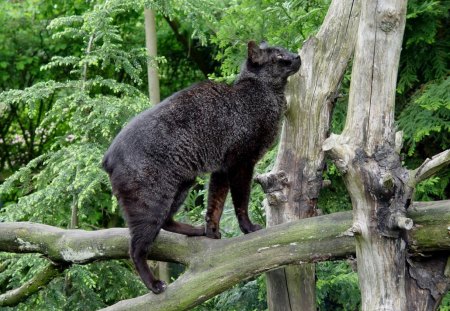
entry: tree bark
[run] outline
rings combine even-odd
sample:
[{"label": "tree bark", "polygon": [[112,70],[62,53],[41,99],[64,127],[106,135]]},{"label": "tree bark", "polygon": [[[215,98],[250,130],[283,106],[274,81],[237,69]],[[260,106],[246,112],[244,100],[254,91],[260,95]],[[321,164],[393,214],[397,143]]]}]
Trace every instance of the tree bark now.
[{"label": "tree bark", "polygon": [[[149,259],[163,261],[179,262],[187,266],[187,271],[173,283],[169,285],[167,291],[160,295],[149,294],[121,302],[111,307],[110,310],[144,310],[151,306],[153,310],[186,310],[197,305],[243,280],[287,264],[321,261],[346,257],[355,254],[355,239],[349,235],[352,222],[351,212],[341,212],[282,224],[250,234],[226,240],[215,240],[202,237],[189,237],[161,231],[150,252]],[[45,225],[25,222],[21,223],[1,223],[0,228],[0,251],[23,253],[37,252],[42,254],[54,262],[64,264],[76,263],[84,264],[98,260],[128,258],[128,244],[129,236],[127,228],[119,228],[91,231],[61,229]],[[408,233],[411,255],[422,256],[436,251],[448,252],[450,248],[450,239],[448,227],[450,216],[450,201],[440,201],[433,204],[416,203],[409,209],[408,214],[416,224]],[[449,278],[441,278],[438,288],[442,288],[442,284],[449,284]]]},{"label": "tree bark", "polygon": [[[318,196],[322,185],[322,175],[325,163],[322,145],[329,133],[330,118],[338,87],[353,52],[359,20],[360,0],[347,0],[345,1],[332,1],[325,20],[318,33],[306,41],[300,53],[302,64],[300,71],[290,79],[287,91],[288,109],[283,126],[280,146],[274,168],[269,174],[257,177],[267,195],[266,205],[267,227],[298,219],[316,216]],[[268,305],[270,310],[316,310],[315,279],[315,264],[303,264],[285,267],[267,274]]]},{"label": "tree bark", "polygon": [[[362,300],[362,310],[422,310],[424,300],[417,304],[413,288],[432,292],[436,301],[444,294],[433,289],[433,278],[443,273],[442,263],[436,271],[428,270],[418,263],[411,264],[414,260],[407,262],[407,245],[413,242],[408,240],[407,230],[413,229],[413,221],[406,216],[416,182],[426,175],[419,170],[413,174],[401,166],[401,160],[398,153],[400,141],[395,139],[394,109],[397,72],[405,23],[406,9],[406,0],[368,0],[363,3],[361,10],[361,18],[353,67],[346,125],[341,135],[332,135],[324,142],[324,150],[330,151],[338,167],[345,173],[344,180],[352,200],[354,221],[351,232],[356,236],[356,254],[358,261],[358,271]],[[438,168],[446,164],[439,161],[429,161],[422,166],[431,174]],[[446,151],[438,159],[445,159]],[[417,282],[422,276],[425,281]],[[435,263],[427,266],[439,266]],[[423,273],[419,273],[417,269],[421,269]]]},{"label": "tree bark", "polygon": [[[427,311],[438,310],[441,300],[450,288],[450,258],[448,252],[436,253],[431,256],[422,254],[427,252],[426,247],[419,252],[415,251],[416,244],[419,238],[423,241],[433,236],[434,232],[429,232],[428,234],[412,239],[410,233],[405,237],[408,242],[408,252],[406,264],[406,284],[407,310],[420,310]],[[415,218],[415,205],[408,209],[408,215],[412,218],[415,224],[413,231],[419,226],[423,226],[432,227],[432,215],[423,215]],[[431,207],[439,204],[439,202],[427,202],[425,206]],[[438,213],[439,216],[449,220],[445,214]],[[437,157],[442,157],[446,153],[442,153]],[[450,226],[448,229],[448,235],[450,235]],[[434,213],[430,208],[430,214]],[[429,162],[425,160],[424,164]],[[450,202],[446,203],[450,206]]]},{"label": "tree bark", "polygon": [[149,59],[147,63],[148,83],[149,94],[150,102],[154,105],[160,103],[160,93],[158,71],[157,64],[155,60],[157,56],[157,42],[156,27],[155,14],[153,10],[146,8],[144,9],[145,25],[145,32],[146,46],[148,54]]}]

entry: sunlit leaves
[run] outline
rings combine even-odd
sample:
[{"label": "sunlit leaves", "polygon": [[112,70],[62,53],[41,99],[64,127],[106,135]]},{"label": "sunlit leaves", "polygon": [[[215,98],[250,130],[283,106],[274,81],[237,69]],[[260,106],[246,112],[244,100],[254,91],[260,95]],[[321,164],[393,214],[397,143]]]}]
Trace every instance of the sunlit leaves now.
[{"label": "sunlit leaves", "polygon": [[419,84],[427,81],[444,78],[448,73],[448,64],[450,60],[450,55],[448,52],[450,47],[449,32],[445,30],[450,8],[450,2],[446,1],[430,0],[425,1],[417,0],[410,0],[408,3],[408,11],[404,42],[400,61],[399,76],[399,80],[397,88],[398,93],[405,94]]}]

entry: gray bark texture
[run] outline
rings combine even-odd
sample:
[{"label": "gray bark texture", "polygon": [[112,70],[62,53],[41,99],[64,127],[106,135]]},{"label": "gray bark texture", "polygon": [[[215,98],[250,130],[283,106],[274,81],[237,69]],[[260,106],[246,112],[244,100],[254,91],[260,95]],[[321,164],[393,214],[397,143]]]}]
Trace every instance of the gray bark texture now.
[{"label": "gray bark texture", "polygon": [[[348,111],[344,132],[340,135],[331,135],[324,143],[324,150],[329,151],[335,162],[344,174],[344,180],[352,200],[354,221],[351,232],[355,235],[359,280],[362,298],[362,310],[390,310],[395,311],[432,310],[448,286],[448,280],[442,274],[447,261],[446,257],[433,257],[429,264],[427,260],[418,261],[407,256],[407,245],[412,243],[407,238],[407,231],[413,229],[413,220],[406,216],[412,197],[415,184],[420,180],[429,176],[448,163],[448,150],[431,160],[427,160],[418,170],[411,172],[401,166],[401,160],[398,153],[399,139],[396,147],[394,116],[395,92],[398,66],[405,23],[406,9],[406,0],[368,0],[362,4],[351,84]],[[418,295],[423,290],[423,296]]]},{"label": "gray bark texture", "polygon": [[[299,72],[291,78],[287,89],[288,109],[283,126],[279,150],[274,168],[270,173],[257,177],[256,181],[260,182],[267,196],[266,203],[267,227],[299,219],[316,216],[319,192],[322,186],[322,175],[325,163],[322,145],[329,133],[331,113],[337,94],[338,88],[354,49],[359,21],[360,0],[339,0],[331,3],[326,17],[318,33],[305,42],[300,52],[302,66]],[[276,311],[296,310],[307,311],[316,310],[315,280],[315,264],[303,264],[289,266],[267,273],[267,289],[269,310]]]},{"label": "gray bark texture", "polygon": [[[296,263],[310,263],[353,256],[355,252],[355,238],[351,236],[352,212],[341,212],[282,224],[250,234],[230,239],[216,240],[200,237],[190,237],[161,231],[150,252],[149,259],[182,263],[188,268],[178,280],[168,286],[167,291],[159,295],[149,294],[120,302],[108,308],[110,310],[188,310],[240,282],[281,266]],[[24,222],[0,224],[0,251],[22,253],[40,253],[57,265],[66,266],[71,263],[84,264],[99,260],[128,258],[129,235],[127,228],[118,228],[93,231],[59,229],[51,226]],[[431,203],[415,203],[408,211],[408,216],[415,222],[415,226],[407,234],[409,245],[410,258],[423,258],[436,251],[445,252],[450,251],[450,237],[448,227],[450,216],[450,200]],[[436,280],[436,293],[440,292],[448,280],[442,272]],[[5,300],[11,299],[12,291],[0,295],[1,305],[12,305]],[[13,305],[21,300],[16,297]],[[22,301],[27,296],[21,296]]]}]

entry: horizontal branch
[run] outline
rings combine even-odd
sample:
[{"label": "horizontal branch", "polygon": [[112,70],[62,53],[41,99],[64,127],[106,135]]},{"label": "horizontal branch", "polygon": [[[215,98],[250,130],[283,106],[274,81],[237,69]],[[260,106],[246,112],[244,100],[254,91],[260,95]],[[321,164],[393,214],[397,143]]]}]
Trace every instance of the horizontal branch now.
[{"label": "horizontal branch", "polygon": [[[162,294],[158,295],[149,294],[120,302],[108,310],[145,310],[150,304],[153,310],[185,310],[197,305],[241,281],[262,273],[290,263],[313,262],[346,257],[355,253],[354,238],[345,233],[352,227],[352,212],[342,212],[292,222],[279,225],[247,235],[222,240],[188,237],[162,231],[154,243],[149,259],[179,262],[188,265],[188,270]],[[0,223],[0,251],[25,253],[34,252],[40,253],[57,262],[86,263],[101,259],[128,258],[128,229],[109,229],[96,231],[68,230],[60,229],[45,225],[22,222],[20,223]],[[409,208],[408,217],[412,218],[415,224],[414,228],[408,232],[411,252],[450,251],[450,237],[448,233],[448,219],[450,219],[450,200],[430,203],[415,203]]]},{"label": "horizontal branch", "polygon": [[[23,222],[0,223],[0,251],[20,253],[40,253],[55,262],[59,262],[83,264],[98,260],[117,259],[129,258],[128,253],[129,233],[127,228],[116,228],[93,231],[77,230],[68,230],[42,224]],[[189,264],[191,257],[208,246],[208,239],[200,240],[190,239],[184,236],[161,231],[155,244],[149,256],[154,260],[174,262]]]},{"label": "horizontal branch", "polygon": [[430,159],[426,159],[421,166],[414,170],[410,172],[410,181],[413,187],[420,182],[432,176],[440,171],[441,169],[450,164],[450,149],[448,149],[434,156]]}]

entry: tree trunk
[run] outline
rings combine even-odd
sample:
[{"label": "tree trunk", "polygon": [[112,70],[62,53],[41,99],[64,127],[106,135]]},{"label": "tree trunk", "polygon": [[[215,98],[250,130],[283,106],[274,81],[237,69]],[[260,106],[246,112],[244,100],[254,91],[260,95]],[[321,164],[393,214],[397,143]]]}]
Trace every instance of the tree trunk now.
[{"label": "tree trunk", "polygon": [[[324,150],[330,150],[338,166],[344,174],[344,181],[352,199],[354,223],[350,232],[356,236],[356,254],[358,261],[358,271],[362,300],[362,310],[387,310],[404,311],[423,310],[424,305],[415,303],[418,298],[407,294],[415,291],[411,287],[417,288],[406,273],[423,277],[429,281],[438,274],[443,274],[445,264],[434,263],[435,271],[420,267],[428,273],[416,273],[418,264],[410,266],[407,262],[407,247],[408,241],[406,231],[413,228],[413,221],[405,216],[411,201],[416,179],[410,172],[401,166],[401,160],[398,153],[401,142],[401,135],[395,135],[394,114],[395,92],[398,66],[405,23],[406,9],[406,0],[370,0],[363,2],[353,69],[346,124],[342,135],[331,135],[324,144]],[[439,300],[442,295],[434,291],[434,298]],[[428,284],[421,282],[422,289]]]},{"label": "tree trunk", "polygon": [[[321,145],[328,135],[331,114],[338,87],[354,49],[359,18],[359,0],[332,1],[324,22],[318,34],[306,41],[300,53],[302,64],[299,73],[292,77],[287,89],[288,109],[282,131],[280,146],[274,168],[269,174],[257,177],[267,195],[266,205],[267,227],[298,219],[316,216],[319,192],[322,186],[322,174],[324,167],[324,155]],[[315,279],[315,264],[303,264],[289,266],[267,273],[268,310],[316,310]]]},{"label": "tree trunk", "polygon": [[158,72],[157,65],[155,58],[157,57],[157,42],[156,27],[155,14],[153,10],[146,8],[144,9],[145,25],[145,32],[146,46],[148,54],[149,59],[147,63],[148,83],[149,94],[150,102],[154,105],[160,103],[160,93]]}]

